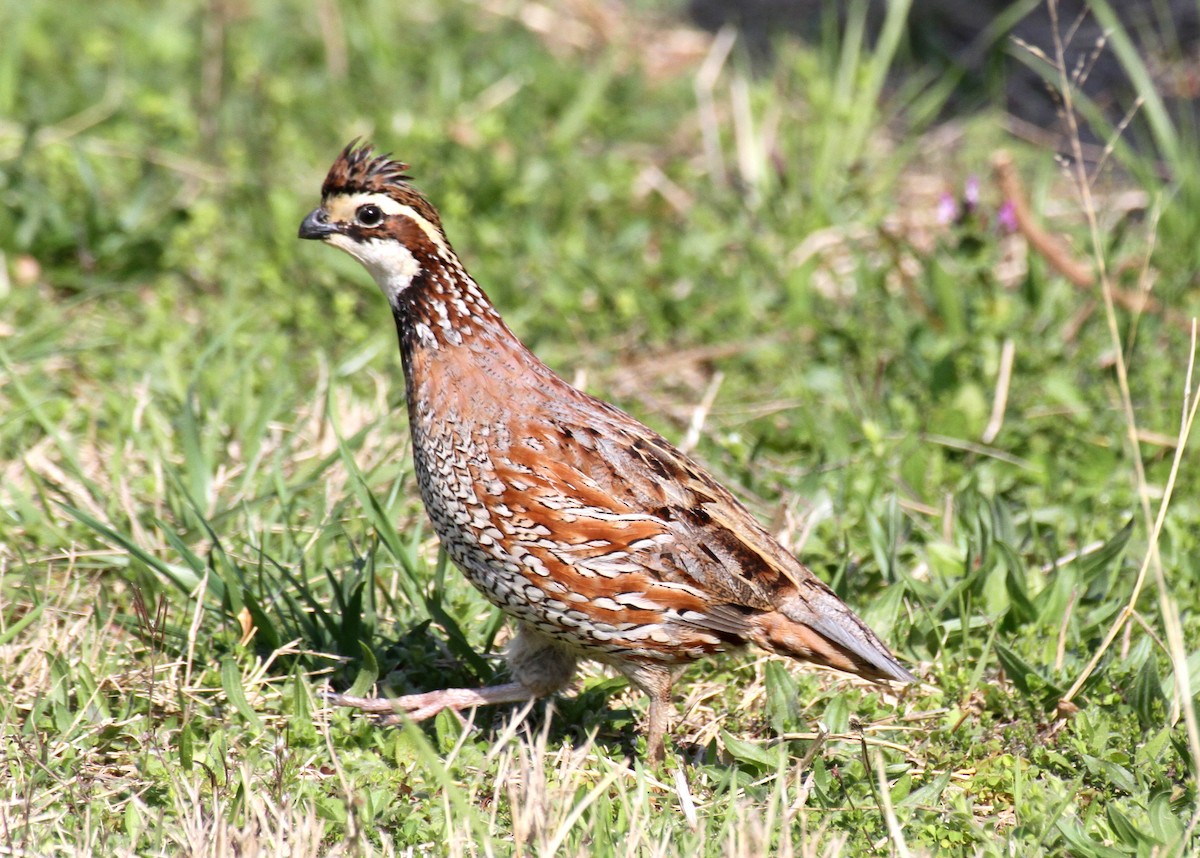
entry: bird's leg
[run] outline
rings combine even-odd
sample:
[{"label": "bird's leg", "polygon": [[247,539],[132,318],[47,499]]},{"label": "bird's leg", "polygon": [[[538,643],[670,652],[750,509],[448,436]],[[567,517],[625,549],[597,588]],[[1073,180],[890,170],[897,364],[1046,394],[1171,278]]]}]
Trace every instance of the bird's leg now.
[{"label": "bird's leg", "polygon": [[670,718],[669,710],[671,705],[669,687],[660,690],[656,689],[650,695],[647,730],[647,760],[656,765],[662,763],[665,755],[665,731]]},{"label": "bird's leg", "polygon": [[665,735],[672,715],[671,690],[673,683],[684,670],[684,666],[652,666],[641,664],[623,670],[628,678],[636,685],[646,692],[650,699],[646,730],[647,744],[647,760],[655,765],[661,763],[665,755]]},{"label": "bird's leg", "polygon": [[507,651],[506,659],[515,682],[476,689],[460,688],[444,689],[392,698],[354,696],[332,693],[325,694],[325,699],[334,704],[356,708],[363,712],[389,714],[387,722],[394,723],[403,714],[413,721],[424,720],[445,709],[454,711],[486,705],[524,702],[550,694],[566,686],[574,675],[576,658],[571,651],[558,642],[522,625]]},{"label": "bird's leg", "polygon": [[362,697],[331,693],[324,694],[324,698],[331,704],[355,708],[370,713],[388,714],[394,717],[403,714],[413,721],[420,721],[432,717],[444,709],[459,710],[485,705],[524,702],[539,696],[535,691],[518,682],[476,689],[454,688],[401,696],[396,698],[372,697]]}]

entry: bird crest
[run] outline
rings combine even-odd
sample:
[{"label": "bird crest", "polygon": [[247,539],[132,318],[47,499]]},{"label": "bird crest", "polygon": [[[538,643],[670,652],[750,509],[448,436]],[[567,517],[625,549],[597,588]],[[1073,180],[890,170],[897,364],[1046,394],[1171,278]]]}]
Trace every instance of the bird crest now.
[{"label": "bird crest", "polygon": [[372,145],[355,138],[346,146],[330,168],[322,186],[322,196],[325,201],[336,196],[351,196],[359,194],[383,194],[405,206],[444,235],[438,212],[410,182],[409,165],[391,157],[390,153],[376,155]]},{"label": "bird crest", "polygon": [[372,145],[355,138],[343,150],[331,167],[322,186],[322,196],[327,197],[341,194],[415,192],[409,181],[408,164],[393,159],[388,152],[377,156]]}]

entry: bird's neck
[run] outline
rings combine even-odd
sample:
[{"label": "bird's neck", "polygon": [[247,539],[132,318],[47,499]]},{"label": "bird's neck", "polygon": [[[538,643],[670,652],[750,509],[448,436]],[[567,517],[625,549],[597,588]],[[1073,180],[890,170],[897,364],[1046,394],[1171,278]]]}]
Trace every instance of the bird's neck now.
[{"label": "bird's neck", "polygon": [[516,340],[484,292],[466,272],[455,256],[448,259],[434,257],[421,261],[420,267],[405,287],[396,292],[392,303],[402,346],[409,345],[436,351],[451,350],[465,346],[477,348],[492,343],[501,348],[506,347]]},{"label": "bird's neck", "polygon": [[486,384],[489,398],[535,385],[562,383],[510,330],[488,298],[455,257],[425,259],[407,287],[395,294],[393,306],[411,405],[415,388],[429,386],[430,402],[447,395],[477,396],[485,392],[476,388]]}]

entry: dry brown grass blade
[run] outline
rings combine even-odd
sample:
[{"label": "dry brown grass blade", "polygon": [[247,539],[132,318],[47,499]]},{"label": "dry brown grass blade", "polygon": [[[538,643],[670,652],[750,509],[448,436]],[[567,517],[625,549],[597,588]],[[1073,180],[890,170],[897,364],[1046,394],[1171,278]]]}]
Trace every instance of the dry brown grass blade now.
[{"label": "dry brown grass blade", "polygon": [[995,441],[1002,427],[1006,411],[1015,353],[1015,343],[1011,337],[1005,339],[1002,346],[1000,362],[991,414],[987,425],[980,439],[982,443],[990,445]]},{"label": "dry brown grass blade", "polygon": [[1043,228],[1034,216],[1011,155],[1007,150],[999,150],[992,155],[992,167],[996,181],[1003,196],[1012,206],[1018,229],[1035,251],[1043,257],[1052,268],[1078,287],[1091,287],[1095,285],[1095,274],[1090,266],[1076,258],[1062,239]]},{"label": "dry brown grass blade", "polygon": [[1169,595],[1168,584],[1158,549],[1159,540],[1200,400],[1200,388],[1193,387],[1196,352],[1196,322],[1191,323],[1191,344],[1183,393],[1183,406],[1178,440],[1169,475],[1156,516],[1152,513],[1149,488],[1138,442],[1139,434],[1116,312],[1117,294],[1109,278],[1091,184],[1083,157],[1070,79],[1065,58],[1065,47],[1058,28],[1058,6],[1056,0],[1048,0],[1055,51],[1054,63],[1057,70],[1073,158],[1072,173],[1088,224],[1095,255],[1096,270],[1113,350],[1118,384],[1134,471],[1135,483],[1148,533],[1147,549],[1130,598],[1087,665],[1060,701],[1060,711],[1069,712],[1075,707],[1072,702],[1120,632],[1135,614],[1135,608],[1149,570],[1153,568],[1168,642],[1167,652],[1174,670],[1178,704],[1185,721],[1194,767],[1200,769],[1200,733],[1188,684],[1188,667],[1176,608]]},{"label": "dry brown grass blade", "polygon": [[[1056,271],[1079,289],[1093,290],[1098,285],[1100,277],[1094,268],[1076,257],[1064,240],[1043,227],[1033,213],[1028,198],[1011,154],[1005,150],[999,150],[992,155],[992,167],[996,183],[1003,196],[1012,206],[1018,230],[1032,248]],[[1160,316],[1175,326],[1186,330],[1189,324],[1187,317],[1165,306],[1145,290],[1133,291],[1121,290],[1109,283],[1107,287],[1115,304],[1136,314],[1148,313]]]}]

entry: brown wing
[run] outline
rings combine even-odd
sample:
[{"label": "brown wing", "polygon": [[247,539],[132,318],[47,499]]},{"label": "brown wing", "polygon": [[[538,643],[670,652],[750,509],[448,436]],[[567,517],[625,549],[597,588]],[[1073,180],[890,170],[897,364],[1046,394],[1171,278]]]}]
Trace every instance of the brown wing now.
[{"label": "brown wing", "polygon": [[[916,679],[900,664],[869,627],[834,594],[832,590],[772,537],[742,504],[702,469],[661,437],[644,428],[631,448],[644,466],[667,476],[664,480],[682,495],[677,515],[682,526],[678,544],[693,549],[680,552],[685,560],[697,561],[710,587],[741,595],[749,590],[764,595],[768,603],[763,612],[752,616],[749,638],[764,648],[872,678],[910,682]],[[759,608],[761,603],[742,600],[738,604]]]},{"label": "brown wing", "polygon": [[546,539],[528,541],[528,547],[569,591],[586,597],[590,613],[609,622],[636,616],[642,622],[658,625],[664,641],[680,647],[682,638],[700,636],[692,645],[703,651],[750,640],[771,649],[877,678],[910,678],[873,633],[817,578],[779,544],[734,497],[669,443],[619,410],[593,400],[591,418],[600,412],[611,422],[604,426],[540,420],[518,430],[498,478],[512,493],[503,502],[523,505],[523,514]]}]

